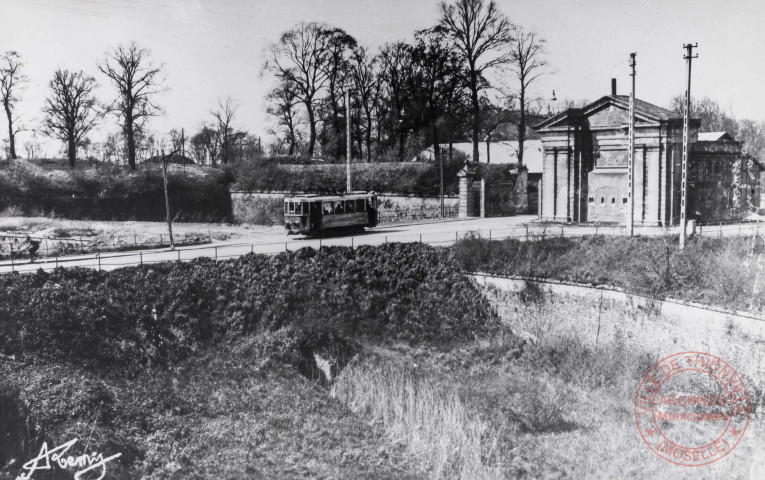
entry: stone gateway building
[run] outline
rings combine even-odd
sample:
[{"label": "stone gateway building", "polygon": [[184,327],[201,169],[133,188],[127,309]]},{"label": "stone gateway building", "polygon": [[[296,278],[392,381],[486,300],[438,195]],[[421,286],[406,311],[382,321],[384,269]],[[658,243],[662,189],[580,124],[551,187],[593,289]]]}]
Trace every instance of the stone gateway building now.
[{"label": "stone gateway building", "polygon": [[[534,127],[541,138],[543,149],[543,170],[539,207],[539,217],[546,221],[626,223],[628,207],[628,187],[627,183],[629,96],[610,94],[582,108],[569,109],[551,117]],[[723,132],[712,134],[699,134],[700,121],[694,118],[690,122],[691,149],[689,159],[687,211],[688,218],[706,222],[742,219],[748,209],[760,207],[760,178],[764,167],[755,159],[742,153],[741,144]],[[635,225],[658,226],[679,224],[683,119],[670,111],[636,98],[635,105],[634,218]]]}]

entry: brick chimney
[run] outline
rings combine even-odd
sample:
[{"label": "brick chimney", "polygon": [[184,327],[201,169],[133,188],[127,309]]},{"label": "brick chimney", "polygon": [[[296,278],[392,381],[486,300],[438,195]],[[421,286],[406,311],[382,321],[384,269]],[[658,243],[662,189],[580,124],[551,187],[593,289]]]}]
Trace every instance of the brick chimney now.
[{"label": "brick chimney", "polygon": [[612,78],[611,81],[611,94],[612,96],[616,96],[617,94],[617,82],[616,78]]}]

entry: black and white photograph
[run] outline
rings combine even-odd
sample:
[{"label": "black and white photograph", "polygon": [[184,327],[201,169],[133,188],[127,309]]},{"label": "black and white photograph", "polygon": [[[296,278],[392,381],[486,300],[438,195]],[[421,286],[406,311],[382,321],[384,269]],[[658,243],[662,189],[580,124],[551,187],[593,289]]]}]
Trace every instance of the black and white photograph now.
[{"label": "black and white photograph", "polygon": [[765,67],[765,2],[751,0],[0,0],[0,480],[341,479],[765,479]]}]

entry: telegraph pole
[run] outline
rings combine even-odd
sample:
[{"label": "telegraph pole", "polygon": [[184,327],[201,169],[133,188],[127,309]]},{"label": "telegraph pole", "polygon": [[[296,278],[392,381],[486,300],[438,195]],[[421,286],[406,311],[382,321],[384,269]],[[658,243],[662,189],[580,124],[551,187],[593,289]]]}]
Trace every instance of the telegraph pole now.
[{"label": "telegraph pole", "polygon": [[686,240],[686,211],[687,189],[687,176],[689,153],[689,126],[691,111],[691,67],[693,58],[698,58],[698,55],[693,55],[693,49],[698,48],[698,44],[684,44],[683,46],[686,50],[684,57],[687,61],[687,87],[685,100],[683,132],[683,145],[682,156],[681,179],[680,219],[680,235],[679,248],[683,250]]},{"label": "telegraph pole", "polygon": [[347,159],[347,176],[346,193],[351,193],[352,189],[351,180],[351,157],[352,153],[351,130],[351,124],[350,87],[346,91],[346,137]]},{"label": "telegraph pole", "polygon": [[635,109],[636,63],[636,53],[630,53],[630,66],[632,70],[631,76],[632,78],[632,87],[629,104],[629,124],[628,179],[628,201],[627,224],[628,235],[633,237],[634,231],[634,162],[635,140]]}]

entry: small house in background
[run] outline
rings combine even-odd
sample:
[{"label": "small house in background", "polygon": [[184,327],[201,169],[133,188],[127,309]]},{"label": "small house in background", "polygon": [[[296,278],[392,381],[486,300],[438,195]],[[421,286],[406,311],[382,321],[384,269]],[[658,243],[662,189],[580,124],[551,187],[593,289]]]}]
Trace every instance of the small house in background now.
[{"label": "small house in background", "polygon": [[[627,167],[628,149],[629,96],[616,94],[614,81],[612,93],[582,108],[572,108],[553,116],[534,127],[541,140],[543,174],[540,199],[540,217],[544,220],[567,222],[592,222],[625,223],[627,219],[628,199]],[[710,222],[743,219],[750,208],[759,208],[762,165],[756,159],[742,153],[741,144],[725,132],[699,133],[700,119],[690,119],[690,149],[688,179],[687,216],[703,222]],[[634,205],[634,221],[635,225],[658,226],[678,225],[680,212],[680,189],[683,143],[683,118],[670,111],[636,98],[635,105]]]}]

